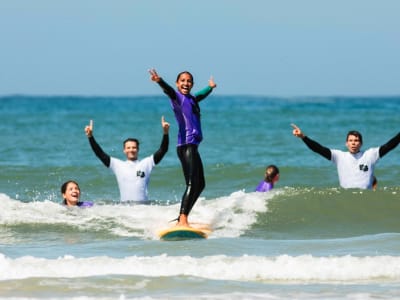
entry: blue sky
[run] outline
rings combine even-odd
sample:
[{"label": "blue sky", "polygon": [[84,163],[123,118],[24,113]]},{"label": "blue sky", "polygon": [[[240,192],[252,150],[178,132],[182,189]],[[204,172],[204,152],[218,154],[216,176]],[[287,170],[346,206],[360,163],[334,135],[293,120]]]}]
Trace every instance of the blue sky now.
[{"label": "blue sky", "polygon": [[173,84],[179,71],[190,70],[195,78],[195,90],[206,86],[209,76],[213,75],[218,85],[216,92],[221,95],[239,94],[272,96],[389,95],[400,95],[400,1],[394,0],[368,1],[337,0],[333,1],[311,0],[276,1],[262,0],[206,0],[196,1],[164,0],[109,0],[0,0],[0,95],[21,94],[44,95],[145,95],[160,94],[159,88],[149,80],[147,69],[154,67],[167,82]]}]

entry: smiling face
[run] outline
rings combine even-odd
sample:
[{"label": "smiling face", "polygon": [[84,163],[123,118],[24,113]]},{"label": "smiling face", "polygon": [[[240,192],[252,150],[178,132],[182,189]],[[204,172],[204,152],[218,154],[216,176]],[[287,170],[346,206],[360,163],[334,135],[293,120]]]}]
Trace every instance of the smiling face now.
[{"label": "smiling face", "polygon": [[355,154],[359,152],[362,145],[362,141],[361,140],[358,136],[349,134],[347,138],[346,145],[350,153]]},{"label": "smiling face", "polygon": [[176,86],[179,92],[185,95],[191,94],[190,93],[190,92],[194,84],[192,75],[188,72],[183,72],[179,74],[176,82]]},{"label": "smiling face", "polygon": [[137,160],[138,157],[139,147],[136,141],[126,141],[124,145],[124,149],[123,151],[125,154],[128,160],[133,160],[131,161]]},{"label": "smiling face", "polygon": [[67,206],[75,206],[79,202],[80,194],[80,189],[77,183],[71,181],[66,184],[65,189],[62,194],[64,201]]}]

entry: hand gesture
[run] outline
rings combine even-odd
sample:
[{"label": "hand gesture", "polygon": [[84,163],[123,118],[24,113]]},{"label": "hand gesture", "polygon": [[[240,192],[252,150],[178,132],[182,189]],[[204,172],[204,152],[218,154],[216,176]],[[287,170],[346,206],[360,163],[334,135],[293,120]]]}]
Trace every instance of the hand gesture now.
[{"label": "hand gesture", "polygon": [[164,134],[168,134],[170,125],[167,121],[166,123],[164,116],[162,116],[161,119],[161,123],[164,133]]},{"label": "hand gesture", "polygon": [[155,69],[150,69],[148,70],[151,76],[150,79],[155,82],[159,82],[161,79],[161,78],[157,73]]},{"label": "hand gesture", "polygon": [[300,138],[304,138],[305,136],[304,134],[299,127],[298,128],[295,124],[291,124],[291,125],[293,128],[293,135]]},{"label": "hand gesture", "polygon": [[214,81],[213,76],[211,76],[208,82],[209,86],[212,88],[213,88],[217,87],[216,83]]},{"label": "hand gesture", "polygon": [[89,126],[88,124],[85,128],[85,132],[87,137],[92,137],[93,131],[93,120],[90,120]]}]

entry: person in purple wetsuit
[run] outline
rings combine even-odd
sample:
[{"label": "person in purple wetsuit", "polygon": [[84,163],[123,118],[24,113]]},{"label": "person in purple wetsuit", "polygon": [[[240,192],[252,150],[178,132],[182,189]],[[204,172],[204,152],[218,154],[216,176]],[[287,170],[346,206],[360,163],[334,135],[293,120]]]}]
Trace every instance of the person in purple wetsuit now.
[{"label": "person in purple wetsuit", "polygon": [[206,98],[216,86],[212,76],[210,79],[207,87],[192,96],[191,91],[194,83],[192,74],[186,71],[179,73],[176,80],[176,90],[165,82],[157,73],[153,68],[149,72],[151,76],[151,80],[159,84],[163,91],[168,96],[179,127],[178,133],[177,154],[182,166],[186,184],[186,188],[182,198],[180,212],[177,222],[177,226],[189,226],[188,220],[188,216],[196,201],[205,187],[205,181],[202,161],[198,151],[198,147],[203,138],[202,134],[199,102]]},{"label": "person in purple wetsuit", "polygon": [[93,202],[87,201],[79,201],[80,197],[80,189],[78,183],[72,180],[70,180],[66,182],[61,186],[61,193],[64,200],[63,199],[63,204],[67,206],[72,206],[85,207],[89,207],[93,206]]},{"label": "person in purple wetsuit", "polygon": [[271,190],[274,188],[274,184],[279,180],[279,170],[277,166],[273,165],[269,165],[266,169],[265,174],[265,178],[259,184],[256,188],[256,192],[266,192]]}]

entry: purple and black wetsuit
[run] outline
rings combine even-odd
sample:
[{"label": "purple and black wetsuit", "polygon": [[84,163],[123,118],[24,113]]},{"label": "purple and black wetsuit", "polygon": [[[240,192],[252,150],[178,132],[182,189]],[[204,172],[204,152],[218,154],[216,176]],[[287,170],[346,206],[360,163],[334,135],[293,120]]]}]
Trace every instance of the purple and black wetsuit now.
[{"label": "purple and black wetsuit", "polygon": [[158,83],[170,100],[171,105],[175,115],[179,128],[177,146],[177,154],[181,162],[186,184],[186,188],[182,198],[180,213],[187,215],[189,214],[196,201],[205,187],[205,181],[202,161],[198,151],[198,146],[203,139],[201,127],[200,112],[199,102],[208,96],[211,92],[212,88],[208,86],[194,95],[185,95],[174,89],[161,79]]},{"label": "purple and black wetsuit", "polygon": [[[80,207],[82,208],[91,207],[95,204],[93,202],[89,201],[78,201],[76,206]],[[66,203],[66,200],[64,200],[63,203],[64,205],[68,205]]]},{"label": "purple and black wetsuit", "polygon": [[256,189],[257,192],[266,192],[272,190],[274,186],[272,182],[267,182],[264,180],[262,180],[259,184]]},{"label": "purple and black wetsuit", "polygon": [[78,207],[92,207],[94,203],[90,201],[79,201],[77,204]]}]

